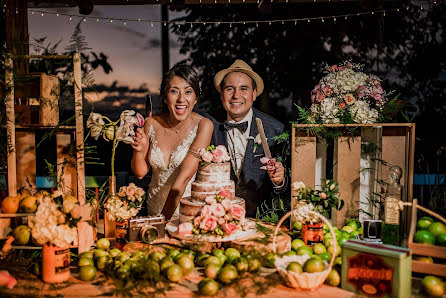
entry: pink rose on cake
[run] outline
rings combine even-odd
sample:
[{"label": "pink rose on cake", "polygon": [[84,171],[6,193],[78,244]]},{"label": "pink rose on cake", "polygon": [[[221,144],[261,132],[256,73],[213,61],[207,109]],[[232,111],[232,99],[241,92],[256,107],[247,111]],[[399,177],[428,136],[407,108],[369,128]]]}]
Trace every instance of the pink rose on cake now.
[{"label": "pink rose on cake", "polygon": [[213,161],[213,154],[210,152],[204,152],[201,156],[201,157],[204,162],[211,163],[209,162]]},{"label": "pink rose on cake", "polygon": [[210,216],[212,213],[212,212],[209,205],[205,205],[201,210],[201,216],[204,217]]},{"label": "pink rose on cake", "polygon": [[223,230],[227,235],[231,235],[233,232],[237,230],[237,225],[233,223],[227,223],[222,225]]},{"label": "pink rose on cake", "polygon": [[207,196],[205,199],[205,201],[208,205],[212,205],[216,203],[217,203],[215,196]]},{"label": "pink rose on cake", "polygon": [[233,205],[232,207],[231,214],[233,218],[239,220],[239,221],[243,221],[245,217],[245,213],[246,213],[245,209],[238,205]]},{"label": "pink rose on cake", "polygon": [[178,234],[184,235],[191,234],[192,234],[193,227],[192,223],[188,222],[182,222],[178,227]]},{"label": "pink rose on cake", "polygon": [[198,216],[194,218],[193,223],[194,221],[194,226],[197,227],[199,227],[203,218],[202,216]]},{"label": "pink rose on cake", "polygon": [[214,163],[221,163],[228,162],[230,159],[229,155],[225,146],[220,145],[216,147],[213,145],[209,145],[206,149],[202,148],[196,151],[196,152],[195,156],[200,159],[204,162],[209,163],[213,162]]},{"label": "pink rose on cake", "polygon": [[202,220],[200,225],[200,229],[207,231],[214,231],[218,224],[218,219],[213,216],[209,216],[207,217],[206,217]]},{"label": "pink rose on cake", "polygon": [[221,205],[223,206],[226,211],[227,211],[232,209],[232,204],[230,199],[226,198],[221,201]]},{"label": "pink rose on cake", "polygon": [[224,207],[220,203],[216,203],[212,205],[211,204],[210,208],[212,212],[212,214],[216,216],[217,218],[222,217],[225,215],[226,211]]},{"label": "pink rose on cake", "polygon": [[223,189],[219,191],[218,196],[222,198],[226,198],[231,199],[232,195],[230,191],[226,189]]}]

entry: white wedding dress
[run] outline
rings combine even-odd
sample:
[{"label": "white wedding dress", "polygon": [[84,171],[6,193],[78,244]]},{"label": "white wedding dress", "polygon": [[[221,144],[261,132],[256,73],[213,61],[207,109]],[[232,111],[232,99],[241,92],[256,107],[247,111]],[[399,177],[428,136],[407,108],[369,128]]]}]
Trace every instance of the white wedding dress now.
[{"label": "white wedding dress", "polygon": [[[183,140],[178,147],[173,150],[170,157],[168,166],[166,164],[164,152],[159,149],[155,135],[155,131],[151,125],[148,134],[150,142],[150,145],[148,157],[152,172],[152,176],[147,194],[147,200],[148,214],[152,216],[160,214],[166,202],[170,190],[179,172],[180,166],[184,159],[196,135],[198,127],[198,122],[190,131],[188,135]],[[183,197],[189,197],[191,194],[191,184],[195,179],[195,174],[189,182],[184,192]],[[179,205],[173,216],[178,216]]]}]

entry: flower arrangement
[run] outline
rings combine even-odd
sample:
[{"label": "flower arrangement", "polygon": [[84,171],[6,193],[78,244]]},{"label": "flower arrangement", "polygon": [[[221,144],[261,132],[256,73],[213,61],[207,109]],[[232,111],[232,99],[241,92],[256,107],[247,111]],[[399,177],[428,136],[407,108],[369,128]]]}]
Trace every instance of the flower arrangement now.
[{"label": "flower arrangement", "polygon": [[339,190],[338,183],[333,180],[326,179],[322,179],[322,190],[315,190],[310,187],[306,187],[303,182],[294,182],[292,186],[292,194],[297,202],[293,209],[297,209],[297,218],[301,217],[299,221],[304,222],[309,221],[307,222],[313,223],[320,220],[308,215],[307,210],[312,210],[320,213],[328,219],[332,208],[335,208],[340,211],[344,205],[344,201],[339,199]]},{"label": "flower arrangement", "polygon": [[[131,144],[134,142],[133,138],[135,135],[134,126],[141,127],[144,125],[144,119],[142,115],[132,110],[124,110],[121,114],[119,119],[115,121],[110,120],[109,118],[98,113],[90,113],[87,123],[87,128],[90,129],[89,133],[96,141],[101,135],[107,141],[113,141],[111,164],[111,176],[114,176],[114,158],[116,149],[120,141],[122,141],[127,144]],[[106,124],[104,120],[108,122]]]},{"label": "flower arrangement", "polygon": [[141,208],[146,196],[144,190],[133,183],[131,183],[127,186],[122,186],[116,196],[111,196],[109,198],[104,206],[107,210],[107,216],[109,220],[114,221],[122,222],[127,220],[134,216],[136,216]]},{"label": "flower arrangement", "polygon": [[228,162],[230,159],[229,155],[225,146],[221,145],[216,146],[212,145],[211,145],[206,148],[207,149],[201,148],[197,151],[196,157],[200,159],[205,163],[221,163]]},{"label": "flower arrangement", "polygon": [[77,236],[77,224],[81,218],[80,206],[76,197],[68,195],[64,196],[60,191],[56,191],[50,196],[44,196],[39,199],[39,205],[35,214],[35,216],[29,218],[28,225],[31,229],[32,238],[40,245],[49,244],[64,248],[73,243]]},{"label": "flower arrangement", "polygon": [[345,124],[350,123],[356,123],[360,124],[375,123],[379,120],[379,116],[383,111],[385,105],[389,99],[389,95],[393,92],[387,93],[382,89],[380,77],[362,72],[364,65],[345,62],[338,65],[326,66],[327,75],[320,80],[311,93],[311,101],[312,103],[307,120],[310,123],[334,124],[341,123]]},{"label": "flower arrangement", "polygon": [[178,233],[181,234],[211,234],[219,236],[228,236],[235,232],[244,221],[246,212],[244,208],[237,204],[233,204],[231,200],[231,194],[228,190],[222,189],[216,196],[209,196],[205,199],[206,205],[201,210],[201,214],[194,218],[193,223],[187,222],[179,224]]}]

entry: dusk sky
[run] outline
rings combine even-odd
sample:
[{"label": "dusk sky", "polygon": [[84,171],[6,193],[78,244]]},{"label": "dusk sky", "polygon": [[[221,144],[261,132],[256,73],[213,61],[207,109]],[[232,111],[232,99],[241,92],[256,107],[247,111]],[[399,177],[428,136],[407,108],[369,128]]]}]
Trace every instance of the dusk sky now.
[{"label": "dusk sky", "polygon": [[[94,74],[97,84],[111,85],[114,81],[118,81],[118,86],[128,86],[132,88],[137,88],[144,84],[154,93],[158,93],[162,74],[160,41],[161,33],[161,26],[155,23],[153,27],[146,23],[138,22],[129,22],[124,26],[122,21],[116,20],[112,23],[103,19],[98,22],[94,19],[88,19],[81,24],[82,33],[91,49],[86,52],[104,53],[113,69],[110,74],[105,74],[102,68],[97,68]],[[28,15],[30,42],[33,43],[35,38],[47,37],[45,45],[49,43],[54,44],[61,40],[58,51],[62,52],[68,43],[76,25],[82,17],[75,17],[70,21],[68,16],[59,16],[48,14],[32,13],[33,9],[29,8]],[[161,20],[161,5],[146,5],[144,6],[95,6],[94,11],[88,17],[97,17]],[[180,56],[178,44],[175,36],[171,35],[170,50],[170,66],[185,58]],[[79,15],[78,8],[39,9],[34,9],[74,15]],[[94,97],[90,96],[92,101],[101,100],[104,95],[100,93]],[[169,12],[170,20],[180,14]]]}]

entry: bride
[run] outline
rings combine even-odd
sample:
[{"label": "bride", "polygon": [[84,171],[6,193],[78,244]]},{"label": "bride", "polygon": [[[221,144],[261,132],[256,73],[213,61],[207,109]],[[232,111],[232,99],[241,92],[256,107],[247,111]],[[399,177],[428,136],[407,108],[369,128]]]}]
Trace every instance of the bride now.
[{"label": "bride", "polygon": [[200,90],[198,77],[194,69],[186,65],[177,65],[171,69],[164,75],[160,90],[160,95],[164,109],[160,115],[149,116],[145,122],[143,131],[140,127],[136,132],[135,140],[132,146],[134,150],[131,166],[134,173],[140,179],[145,176],[151,167],[153,172],[147,196],[148,215],[155,215],[162,213],[166,219],[170,219],[172,215],[178,211],[179,202],[181,198],[190,196],[191,183],[198,168],[199,160],[192,152],[196,152],[200,148],[206,148],[210,143],[214,126],[210,120],[197,114],[192,110],[200,98]]}]

